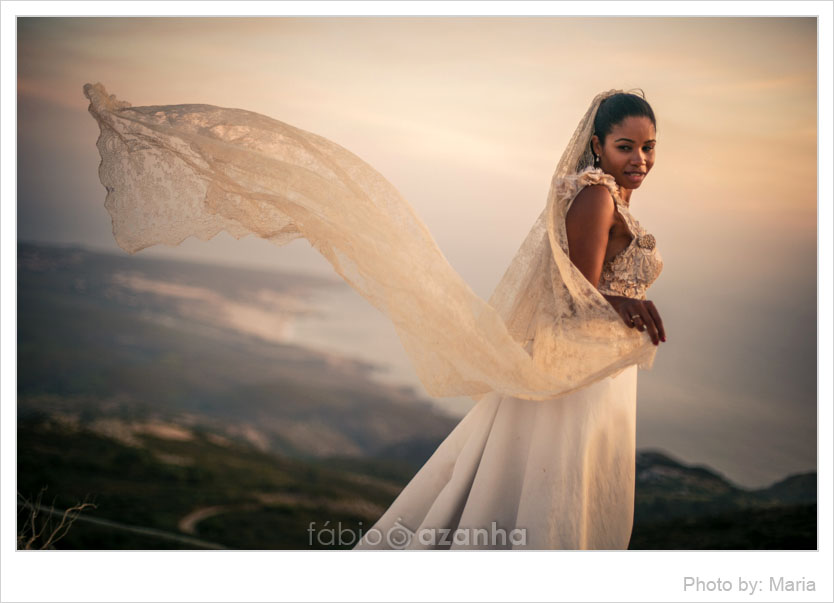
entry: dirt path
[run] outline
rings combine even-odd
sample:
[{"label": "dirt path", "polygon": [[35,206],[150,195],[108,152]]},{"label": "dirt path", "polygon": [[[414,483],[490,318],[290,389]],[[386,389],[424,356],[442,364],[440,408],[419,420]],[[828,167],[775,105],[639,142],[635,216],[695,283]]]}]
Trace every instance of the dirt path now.
[{"label": "dirt path", "polygon": [[336,500],[311,497],[306,495],[282,492],[263,492],[254,494],[260,503],[250,503],[201,507],[182,517],[178,523],[178,528],[183,532],[189,534],[196,534],[197,525],[208,518],[230,512],[243,511],[252,511],[278,505],[287,505],[326,508],[329,512],[350,513],[370,517],[379,517],[384,511],[383,507],[361,500]]},{"label": "dirt path", "polygon": [[245,511],[256,510],[261,505],[249,504],[239,504],[237,505],[223,505],[211,506],[199,508],[189,513],[178,521],[178,529],[183,532],[189,534],[195,534],[197,524],[211,517],[233,511]]}]

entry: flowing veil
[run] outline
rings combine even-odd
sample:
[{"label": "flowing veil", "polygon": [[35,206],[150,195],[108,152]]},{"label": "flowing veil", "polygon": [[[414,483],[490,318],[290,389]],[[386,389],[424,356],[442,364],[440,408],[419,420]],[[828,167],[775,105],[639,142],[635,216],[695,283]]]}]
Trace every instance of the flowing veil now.
[{"label": "flowing veil", "polygon": [[589,144],[597,107],[617,89],[597,95],[579,124],[554,173],[547,202],[489,301],[479,298],[448,262],[413,208],[384,177],[353,153],[325,138],[251,111],[198,104],[133,107],[109,94],[101,84],[84,85],[90,112],[99,125],[100,179],[107,191],[105,206],[111,215],[116,243],[130,254],[156,244],[177,245],[192,235],[206,241],[223,230],[237,238],[253,234],[280,246],[303,236],[355,290],[390,319],[427,393],[436,397],[468,395],[476,400],[491,390],[534,401],[563,396],[635,364],[651,369],[656,350],[647,333],[629,329],[614,309],[569,259],[564,219],[574,195],[587,182],[606,184],[616,194],[614,179],[591,169]]}]

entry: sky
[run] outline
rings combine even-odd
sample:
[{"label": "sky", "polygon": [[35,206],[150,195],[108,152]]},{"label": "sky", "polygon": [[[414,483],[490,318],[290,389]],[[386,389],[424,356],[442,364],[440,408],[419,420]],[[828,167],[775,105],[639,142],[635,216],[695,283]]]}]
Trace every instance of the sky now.
[{"label": "sky", "polygon": [[[817,26],[815,18],[344,17],[340,18],[18,18],[18,172],[17,235],[19,240],[78,244],[119,253],[104,204],[105,191],[98,180],[97,125],[88,112],[81,86],[94,81],[133,105],[201,103],[252,110],[324,136],[357,153],[396,186],[422,218],[450,262],[479,295],[487,299],[542,208],[558,157],[595,94],[613,88],[642,88],[657,117],[657,159],[651,174],[631,198],[631,213],[655,236],[665,271],[648,292],[663,318],[669,340],[659,348],[654,368],[638,375],[638,447],[660,447],[688,462],[708,464],[742,485],[759,488],[791,473],[816,470],[817,228]],[[251,237],[237,241],[223,234],[208,243],[190,240],[175,248],[150,248],[141,254],[328,274],[333,269],[302,240],[280,248]]]}]

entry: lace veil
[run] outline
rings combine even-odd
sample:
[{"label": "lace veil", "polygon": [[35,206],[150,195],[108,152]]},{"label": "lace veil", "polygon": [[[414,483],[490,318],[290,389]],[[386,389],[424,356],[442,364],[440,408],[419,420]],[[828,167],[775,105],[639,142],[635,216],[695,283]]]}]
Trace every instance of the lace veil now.
[{"label": "lace veil", "polygon": [[428,394],[438,397],[469,395],[475,400],[492,391],[532,400],[555,399],[635,364],[650,369],[656,350],[647,333],[629,329],[599,292],[569,260],[564,217],[576,193],[588,183],[604,183],[616,194],[615,181],[593,169],[589,144],[598,104],[617,90],[598,94],[579,124],[557,166],[545,206],[488,302],[478,297],[451,266],[412,207],[384,177],[353,153],[325,138],[251,111],[196,104],[135,107],[108,94],[102,84],[85,84],[84,92],[90,102],[89,110],[99,125],[100,179],[107,191],[105,206],[112,218],[114,238],[122,249],[132,254],[155,244],[177,245],[192,235],[206,241],[224,230],[238,239],[252,233],[279,246],[303,236],[355,290],[390,319]]}]

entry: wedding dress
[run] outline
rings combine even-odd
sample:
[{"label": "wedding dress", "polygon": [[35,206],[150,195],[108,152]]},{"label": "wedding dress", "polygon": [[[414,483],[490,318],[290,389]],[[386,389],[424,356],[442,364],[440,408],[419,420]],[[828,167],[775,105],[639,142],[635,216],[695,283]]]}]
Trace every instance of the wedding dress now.
[{"label": "wedding dress", "polygon": [[[637,364],[569,395],[545,401],[531,401],[493,392],[481,399],[452,431],[371,529],[367,530],[355,549],[627,549],[630,540],[634,512]],[[574,197],[584,185],[605,183],[612,192],[616,208],[633,236],[630,244],[604,265],[597,288],[603,293],[644,299],[647,288],[660,274],[663,264],[653,236],[645,231],[620,198],[613,179],[598,169],[588,168],[579,178],[570,196]]]},{"label": "wedding dress", "polygon": [[[630,214],[612,177],[593,167],[588,143],[598,105],[617,89],[597,95],[578,125],[554,172],[547,202],[488,302],[478,297],[448,263],[423,223],[390,183],[354,154],[325,138],[253,112],[202,105],[133,106],[107,93],[102,84],[86,84],[83,89],[99,127],[100,176],[117,243],[130,254],[157,243],[176,245],[192,235],[205,240],[224,230],[238,239],[252,233],[280,246],[303,236],[357,292],[390,318],[422,382],[433,397],[470,395],[476,404],[355,548],[626,548],[631,530],[634,480],[636,368],[651,368],[656,350],[647,333],[628,328],[601,293],[643,298],[663,266],[653,239]],[[599,283],[594,287],[569,259],[564,217],[578,191],[593,183],[607,186],[632,236],[632,243],[605,265]],[[492,529],[493,541],[484,543],[482,528]]]}]

